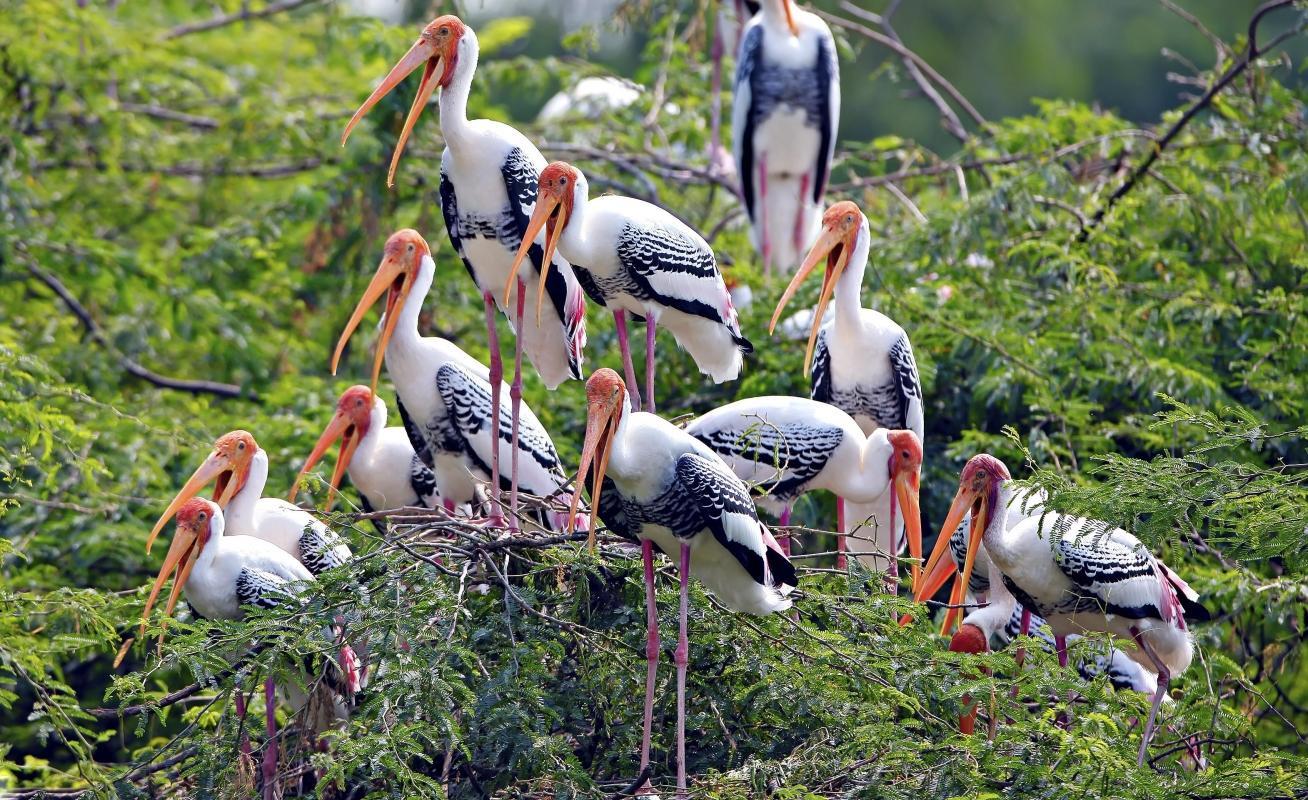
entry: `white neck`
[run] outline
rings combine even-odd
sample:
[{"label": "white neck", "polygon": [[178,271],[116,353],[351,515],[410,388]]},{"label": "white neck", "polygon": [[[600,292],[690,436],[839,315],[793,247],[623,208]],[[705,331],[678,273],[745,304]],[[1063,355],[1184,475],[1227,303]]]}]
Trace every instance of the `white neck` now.
[{"label": "white neck", "polygon": [[853,250],[849,255],[849,259],[846,267],[838,279],[834,288],[835,321],[837,326],[842,328],[861,327],[861,291],[867,263],[870,246],[870,231],[867,219],[863,215]]},{"label": "white neck", "polygon": [[380,397],[374,396],[367,432],[359,440],[353,458],[368,457],[380,443],[382,432],[386,428],[387,417],[387,410],[384,402]]},{"label": "white neck", "polygon": [[456,149],[462,146],[470,132],[467,115],[467,105],[473,77],[478,63],[479,47],[475,32],[466,27],[455,49],[457,59],[449,85],[441,89],[438,103],[442,133],[449,147]]},{"label": "white neck", "polygon": [[[221,541],[224,535],[225,523],[224,516],[220,513],[210,519],[209,523],[210,529],[209,536],[196,560],[195,566],[191,572],[191,576],[202,574],[210,569],[221,547]],[[189,576],[187,583],[192,579]]]},{"label": "white neck", "polygon": [[1015,555],[1009,547],[1006,539],[1008,507],[1014,495],[1011,481],[1000,482],[993,507],[987,510],[989,517],[986,528],[982,535],[982,540],[993,563],[1002,571],[1006,571],[1005,567],[1013,562]]},{"label": "white neck", "polygon": [[[392,352],[402,353],[417,346],[421,340],[418,326],[422,303],[429,291],[434,280],[435,263],[429,254],[424,254],[421,258],[412,286],[397,312],[398,318],[386,351],[388,358]],[[386,323],[383,316],[382,324]]]},{"label": "white neck", "polygon": [[589,259],[588,249],[590,245],[587,228],[589,220],[587,216],[589,195],[588,183],[585,177],[579,173],[573,189],[573,208],[566,225],[560,234],[559,248],[565,258],[587,264],[606,261],[607,259]]},{"label": "white neck", "polygon": [[626,441],[626,435],[629,429],[628,420],[632,413],[630,406],[630,396],[624,394],[624,402],[620,404],[620,411],[617,426],[611,441],[609,459],[608,472],[617,475],[624,475],[641,465],[630,463],[629,455],[637,456],[641,454],[629,454]]},{"label": "white neck", "polygon": [[853,473],[842,473],[838,476],[843,486],[833,491],[838,495],[859,502],[871,502],[885,493],[890,484],[889,461],[893,449],[886,435],[886,429],[880,427],[870,435],[862,445],[858,471]]},{"label": "white neck", "polygon": [[[762,0],[760,11],[765,22],[771,26],[784,29],[788,35],[790,32],[786,22],[785,6],[793,0]],[[792,15],[798,10],[792,9]]]},{"label": "white neck", "polygon": [[252,457],[248,476],[242,489],[235,494],[223,513],[235,531],[253,531],[256,506],[265,488],[269,469],[267,453],[260,447]]}]

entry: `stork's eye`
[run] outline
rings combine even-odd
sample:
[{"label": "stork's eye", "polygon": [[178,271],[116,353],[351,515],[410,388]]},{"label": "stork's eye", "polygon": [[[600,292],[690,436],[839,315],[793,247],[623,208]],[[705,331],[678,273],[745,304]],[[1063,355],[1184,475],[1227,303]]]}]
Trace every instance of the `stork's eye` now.
[{"label": "stork's eye", "polygon": [[238,441],[237,446],[238,450],[244,451],[246,449],[246,445],[244,441]]},{"label": "stork's eye", "polygon": [[413,243],[408,243],[407,248],[408,252],[413,252],[415,248]]},{"label": "stork's eye", "polygon": [[202,522],[206,520],[207,520],[207,512],[200,512],[199,516],[199,520]]},{"label": "stork's eye", "polygon": [[448,26],[443,26],[438,29],[438,35],[445,36],[449,35],[450,30]]},{"label": "stork's eye", "polygon": [[908,451],[904,450],[905,451],[901,451],[901,457],[906,460],[909,459],[910,455],[909,455]]}]

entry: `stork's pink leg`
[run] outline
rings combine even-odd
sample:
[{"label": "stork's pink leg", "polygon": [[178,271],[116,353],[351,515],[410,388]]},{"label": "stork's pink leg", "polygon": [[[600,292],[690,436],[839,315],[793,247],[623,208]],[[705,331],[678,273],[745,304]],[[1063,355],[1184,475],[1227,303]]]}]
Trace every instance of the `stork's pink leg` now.
[{"label": "stork's pink leg", "polygon": [[517,284],[515,318],[516,332],[515,345],[514,377],[511,386],[511,476],[509,525],[510,531],[517,531],[519,526],[518,515],[519,423],[522,394],[522,354],[525,283],[519,278]]},{"label": "stork's pink leg", "polygon": [[[779,538],[778,543],[784,555],[788,558],[791,554],[791,538],[788,530]],[[779,520],[780,527],[785,528],[789,526],[791,517],[792,509],[791,504],[786,504],[781,514]]]},{"label": "stork's pink leg", "polygon": [[837,569],[845,570],[847,562],[845,553],[846,551],[845,520],[845,507],[843,498],[837,497],[836,502],[837,517],[836,556],[836,565]]},{"label": "stork's pink leg", "polygon": [[677,800],[684,800],[687,796],[685,749],[685,689],[688,660],[688,590],[690,571],[690,545],[683,541],[680,546],[680,562],[679,566],[680,588],[679,629],[678,643],[674,655],[677,671]]},{"label": "stork's pink leg", "polygon": [[1162,699],[1166,694],[1170,679],[1170,671],[1143,637],[1138,628],[1132,626],[1131,633],[1137,645],[1153,663],[1157,671],[1157,687],[1152,699],[1151,708],[1142,739],[1138,754],[1137,767],[1143,767],[1153,733],[1155,728],[1156,718]]},{"label": "stork's pink leg", "polygon": [[252,760],[251,748],[247,732],[244,729],[244,724],[247,714],[247,706],[244,691],[237,687],[235,694],[235,705],[240,731],[240,752],[243,759]]},{"label": "stork's pink leg", "polygon": [[647,614],[647,645],[646,649],[647,671],[640,763],[640,772],[644,772],[650,761],[650,755],[654,693],[659,655],[659,641],[654,572],[653,545],[652,540],[642,540],[642,555],[645,582]]},{"label": "stork's pink leg", "polygon": [[898,558],[899,552],[895,521],[896,521],[897,499],[894,492],[890,492],[889,535],[889,551],[887,555],[887,573],[889,577],[891,586],[890,593],[898,594],[899,577]]},{"label": "stork's pink leg", "polygon": [[645,366],[646,376],[646,389],[645,410],[651,413],[655,412],[654,390],[655,352],[655,340],[657,325],[657,319],[654,313],[647,311],[646,318],[646,362]]},{"label": "stork's pink leg", "polygon": [[490,502],[490,523],[492,527],[503,527],[504,519],[499,500],[499,415],[503,369],[495,318],[496,306],[491,293],[485,292],[483,296],[490,354],[489,380],[491,389],[491,402],[492,406],[490,426],[491,446],[491,478],[488,494]]},{"label": "stork's pink leg", "polygon": [[1059,667],[1064,670],[1067,667],[1068,661],[1066,638],[1063,636],[1055,635],[1055,648],[1058,659]]},{"label": "stork's pink leg", "polygon": [[639,393],[629,344],[626,320],[626,312],[622,310],[615,310],[613,314],[623,362],[625,382],[632,391],[628,393],[633,412],[640,410]]},{"label": "stork's pink leg", "polygon": [[792,241],[796,252],[804,252],[807,243],[804,235],[806,231],[804,223],[806,216],[805,212],[810,182],[810,177],[806,172],[801,178],[799,200],[794,221],[792,235]]},{"label": "stork's pink leg", "polygon": [[766,276],[770,276],[772,272],[772,251],[769,230],[769,222],[766,211],[767,207],[767,188],[766,155],[761,155],[758,160],[758,199],[755,208],[755,214],[760,226],[760,243]]},{"label": "stork's pink leg", "polygon": [[265,681],[266,727],[267,738],[262,766],[264,800],[274,800],[277,796],[277,771],[278,757],[277,726],[275,716],[276,708],[275,685],[273,679],[270,675]]}]

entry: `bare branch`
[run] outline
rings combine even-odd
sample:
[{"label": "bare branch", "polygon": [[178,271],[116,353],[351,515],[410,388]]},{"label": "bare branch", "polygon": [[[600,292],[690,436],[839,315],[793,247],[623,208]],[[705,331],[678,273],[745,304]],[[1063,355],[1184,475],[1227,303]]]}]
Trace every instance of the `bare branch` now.
[{"label": "bare branch", "polygon": [[[114,168],[125,172],[168,175],[178,177],[233,177],[276,178],[287,177],[310,171],[335,162],[329,158],[309,157],[298,161],[279,164],[206,164],[184,163],[169,165],[156,165],[127,163],[115,164]],[[35,167],[38,171],[56,169],[82,169],[106,172],[110,166],[102,162],[67,161],[63,162],[42,162]]]},{"label": "bare branch", "polygon": [[240,11],[207,20],[183,24],[170,29],[163,38],[169,40],[192,34],[208,31],[239,22],[263,18],[314,3],[320,0],[278,0],[258,10],[252,10],[244,3]]},{"label": "bare branch", "polygon": [[[936,107],[940,115],[942,127],[961,142],[966,143],[968,134],[957,115],[931,83],[912,59],[901,55],[906,71],[922,92]],[[891,17],[898,6],[898,0],[894,0],[880,18],[880,26],[893,41],[902,45],[902,40],[891,24]]]},{"label": "bare branch", "polygon": [[123,111],[163,120],[182,123],[191,127],[204,130],[213,130],[219,128],[219,121],[210,117],[189,114],[154,104],[143,104],[123,102],[118,105]]}]

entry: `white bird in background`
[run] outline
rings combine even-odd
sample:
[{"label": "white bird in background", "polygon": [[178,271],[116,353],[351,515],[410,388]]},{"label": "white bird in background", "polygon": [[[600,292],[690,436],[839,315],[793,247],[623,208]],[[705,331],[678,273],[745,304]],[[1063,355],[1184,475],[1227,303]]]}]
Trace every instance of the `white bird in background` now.
[{"label": "white bird in background", "polygon": [[[853,417],[866,434],[880,427],[911,430],[924,442],[924,421],[921,385],[911,344],[903,328],[881,312],[861,307],[860,295],[870,247],[869,221],[853,202],[843,201],[833,204],[823,215],[821,232],[777,304],[768,331],[773,333],[783,310],[801,284],[825,257],[826,267],[819,302],[813,310],[804,367],[810,374],[812,398],[835,406]],[[880,523],[882,510],[871,506],[849,507],[837,500],[839,531],[852,534],[867,520]],[[828,304],[835,305],[835,315],[829,322],[823,323]],[[873,524],[870,536],[876,538],[879,524]],[[843,569],[845,559],[839,554],[836,563]]]},{"label": "white bird in background", "polygon": [[[587,180],[578,168],[564,162],[553,162],[541,172],[539,194],[524,241],[532,241],[542,229],[546,235],[545,255],[547,259],[557,250],[573,263],[576,277],[592,300],[613,310],[627,380],[636,386],[626,328],[627,311],[646,319],[646,411],[654,412],[654,340],[658,324],[671,331],[678,344],[690,354],[701,371],[717,383],[738,377],[744,355],[752,351],[751,343],[741,335],[739,321],[711,247],[700,235],[662,208],[641,200],[607,194],[590,200]],[[508,280],[512,281],[529,248],[524,244],[519,250]]]},{"label": "white bird in background", "polygon": [[[758,503],[779,514],[781,526],[788,526],[794,501],[809,490],[826,490],[851,502],[885,504],[888,513],[882,518],[898,542],[907,533],[908,548],[916,562],[922,558],[918,497],[922,452],[917,435],[910,431],[879,428],[867,437],[850,416],[834,406],[808,399],[786,396],[762,396],[734,402],[710,411],[687,424],[686,431],[715,451],[760,496]],[[858,549],[854,555],[871,563],[880,553],[875,545],[869,550]],[[780,539],[783,548],[789,555],[789,536]]]},{"label": "white bird in background", "polygon": [[251,536],[271,543],[301,563],[314,575],[347,563],[352,557],[350,548],[342,538],[313,515],[279,498],[262,497],[268,475],[268,457],[248,431],[236,430],[217,438],[211,453],[189,479],[160,517],[147,540],[147,553],[163,527],[184,504],[196,496],[210,483],[214,484],[214,500],[224,511],[226,529],[229,534]]},{"label": "white bird in background", "polygon": [[769,275],[774,267],[792,268],[814,237],[830,173],[840,115],[840,80],[834,40],[826,23],[815,14],[796,8],[792,0],[765,0],[747,26],[739,48],[735,80],[733,118],[733,146],[743,202],[751,222],[752,237]]},{"label": "white bird in background", "polygon": [[[406,430],[401,427],[386,427],[387,409],[384,401],[366,385],[355,385],[346,390],[339,399],[337,409],[296,478],[289,500],[293,502],[303,478],[339,439],[342,446],[329,483],[327,506],[331,506],[343,475],[347,473],[360,495],[362,508],[368,511],[420,506],[434,509],[441,504],[435,474],[416,453]],[[447,503],[446,509],[453,511],[453,503]]]},{"label": "white bird in background", "polygon": [[1066,636],[1100,631],[1114,636],[1124,643],[1124,651],[1141,666],[1157,675],[1157,685],[1138,755],[1138,765],[1143,765],[1159,708],[1171,677],[1185,671],[1193,656],[1193,642],[1186,623],[1187,613],[1198,622],[1210,617],[1191,588],[1145,548],[1135,536],[1104,523],[1055,512],[1044,513],[1006,530],[1005,515],[993,512],[1008,507],[1013,493],[1007,468],[995,457],[980,453],[965,465],[957,492],[926,570],[928,575],[949,545],[949,535],[970,510],[975,534],[970,537],[962,574],[963,585],[969,580],[982,542],[997,573],[1018,603],[1046,620],[1054,635],[1060,666],[1067,666]]},{"label": "white bird in background", "polygon": [[[505,425],[491,426],[497,416],[506,423],[503,406],[494,414],[489,370],[447,339],[421,336],[418,330],[420,307],[434,279],[435,265],[427,242],[415,231],[403,228],[388,239],[379,266],[341,334],[332,359],[331,370],[335,375],[344,347],[372,305],[385,297],[384,322],[377,345],[370,391],[374,392],[383,360],[395,386],[399,407],[414,450],[434,472],[442,498],[456,505],[475,502],[480,484],[492,479],[492,457],[509,458],[512,450],[523,456],[519,480],[524,491],[544,498],[553,495],[567,484],[554,443],[529,406],[521,405],[519,436],[509,436]],[[550,527],[561,523],[551,513],[543,522]]]},{"label": "white bird in background", "polygon": [[628,107],[639,99],[644,88],[631,81],[615,76],[587,76],[578,81],[569,89],[558,92],[549,99],[537,114],[537,122],[556,122],[576,117],[599,119],[607,113]]},{"label": "white bird in background", "polygon": [[722,603],[733,610],[762,615],[784,610],[792,606],[786,595],[797,580],[794,569],[766,527],[759,520],[745,484],[710,450],[687,432],[650,413],[631,411],[625,385],[613,369],[597,370],[587,382],[588,413],[585,437],[572,504],[575,511],[584,485],[589,483],[592,507],[611,532],[642,545],[648,625],[646,689],[640,771],[648,767],[652,725],[653,695],[659,650],[653,557],[654,547],[670,556],[678,552],[680,587],[679,637],[675,655],[677,674],[677,729],[678,797],[685,797],[685,682],[688,659],[687,619],[689,578],[692,572]]},{"label": "white bird in background", "polygon": [[[441,161],[440,200],[449,239],[483,296],[491,362],[489,374],[492,407],[499,409],[503,371],[495,322],[496,292],[506,283],[518,245],[527,240],[533,267],[541,278],[537,295],[529,295],[536,283],[519,281],[510,286],[499,309],[509,316],[515,332],[514,376],[510,389],[512,433],[509,524],[516,525],[520,412],[522,388],[521,359],[524,352],[548,388],[553,389],[569,378],[581,379],[582,352],[586,343],[584,298],[569,264],[560,257],[552,261],[553,269],[543,269],[540,243],[525,231],[536,200],[538,174],[547,162],[536,147],[516,129],[494,120],[467,120],[467,102],[480,51],[475,33],[456,16],[446,15],[429,22],[416,42],[354,114],[342,136],[342,145],[360,119],[411,72],[424,67],[418,91],[395,148],[387,181],[391,186],[399,159],[413,127],[436,87],[441,87],[439,105],[441,129],[446,145]],[[501,516],[497,495],[500,484],[499,449],[491,452],[492,521],[497,523]],[[499,414],[491,415],[492,438],[498,438]],[[542,315],[543,299],[549,298],[549,311]]]},{"label": "white bird in background", "polygon": [[[297,560],[269,541],[246,535],[225,536],[224,514],[215,502],[193,497],[178,507],[176,530],[167,555],[153,585],[141,618],[142,635],[157,596],[170,575],[176,578],[164,614],[171,615],[182,587],[192,608],[205,619],[241,620],[249,607],[274,608],[287,602],[300,603],[299,593],[314,582],[314,576]],[[267,744],[262,766],[265,798],[279,797],[276,784],[278,754],[274,679],[270,675],[265,682]],[[338,697],[358,691],[361,678],[360,662],[348,645],[341,643],[339,666],[329,669],[328,678],[336,677],[335,693]],[[292,692],[292,700],[301,708],[308,697]],[[338,700],[333,705],[338,707],[337,716],[343,716],[344,703]]]}]

